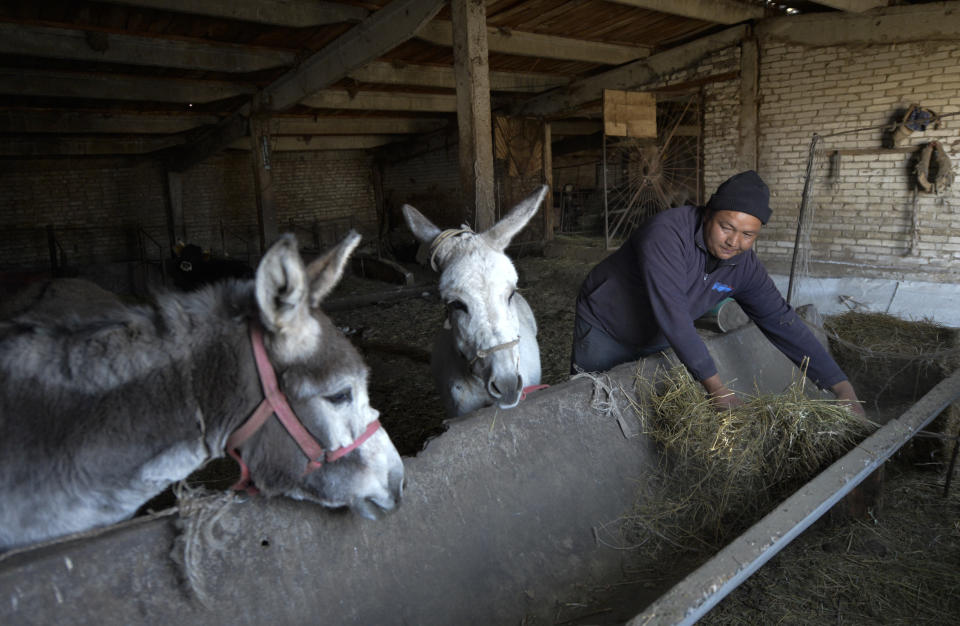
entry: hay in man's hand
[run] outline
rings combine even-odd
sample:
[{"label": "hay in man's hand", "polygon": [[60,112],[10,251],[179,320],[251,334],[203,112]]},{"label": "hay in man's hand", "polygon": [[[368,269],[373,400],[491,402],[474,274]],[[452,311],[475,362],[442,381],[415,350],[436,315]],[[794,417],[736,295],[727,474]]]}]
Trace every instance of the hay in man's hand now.
[{"label": "hay in man's hand", "polygon": [[632,543],[651,535],[656,539],[646,545],[655,552],[669,545],[685,551],[702,549],[711,553],[750,526],[780,502],[871,433],[875,425],[856,415],[838,400],[809,397],[803,374],[781,394],[758,394],[737,407],[719,412],[712,407],[702,388],[680,364],[654,377],[659,383],[638,376],[639,396],[645,398],[644,404],[636,407],[647,435],[663,450],[663,473],[656,494],[646,494],[638,504],[627,533]]}]

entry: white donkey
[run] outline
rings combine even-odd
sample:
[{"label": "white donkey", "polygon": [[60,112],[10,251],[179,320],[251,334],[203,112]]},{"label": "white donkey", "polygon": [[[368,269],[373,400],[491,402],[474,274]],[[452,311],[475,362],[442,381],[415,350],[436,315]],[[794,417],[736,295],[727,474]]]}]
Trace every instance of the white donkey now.
[{"label": "white donkey", "polygon": [[435,340],[431,361],[431,368],[447,414],[456,417],[494,403],[507,410],[517,405],[526,389],[540,383],[541,370],[536,323],[531,307],[517,291],[517,272],[504,250],[537,211],[547,192],[545,184],[516,206],[500,221],[485,232],[479,234],[464,226],[459,229],[441,230],[412,206],[404,205],[402,209],[408,225],[416,238],[422,243],[430,245],[430,262],[433,269],[440,272],[439,292],[447,308],[447,317]]}]

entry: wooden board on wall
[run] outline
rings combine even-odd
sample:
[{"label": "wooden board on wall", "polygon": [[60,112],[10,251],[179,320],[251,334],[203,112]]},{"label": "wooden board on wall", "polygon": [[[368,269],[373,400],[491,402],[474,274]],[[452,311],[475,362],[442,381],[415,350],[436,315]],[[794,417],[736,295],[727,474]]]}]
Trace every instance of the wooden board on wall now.
[{"label": "wooden board on wall", "polygon": [[[542,184],[549,182],[550,166],[547,162],[549,151],[545,149],[545,125],[541,119],[498,116],[494,118],[494,158],[497,183],[497,203],[499,210],[498,219]],[[552,222],[549,208],[552,203],[552,197],[549,193],[541,208],[523,231],[514,239],[514,243],[542,241],[552,238]]]},{"label": "wooden board on wall", "polygon": [[616,136],[638,138],[657,138],[656,111],[656,99],[654,93],[614,90],[603,90],[603,111],[604,133],[609,136]]}]

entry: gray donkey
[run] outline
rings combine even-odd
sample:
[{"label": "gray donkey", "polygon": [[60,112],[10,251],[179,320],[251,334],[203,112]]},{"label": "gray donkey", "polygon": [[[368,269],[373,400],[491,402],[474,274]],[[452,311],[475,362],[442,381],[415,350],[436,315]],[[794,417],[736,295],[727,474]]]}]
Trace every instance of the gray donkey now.
[{"label": "gray donkey", "polygon": [[368,518],[398,505],[403,483],[403,463],[367,399],[367,369],[356,351],[318,307],[339,279],[360,235],[352,232],[342,243],[307,266],[302,262],[294,236],[284,236],[265,254],[252,281],[226,281],[189,294],[164,294],[151,306],[126,306],[118,301],[96,313],[54,315],[50,302],[0,323],[0,516],[0,551],[112,523],[131,516],[148,499],[226,451],[239,461],[245,480],[266,496],[283,495],[332,507],[346,506]]}]

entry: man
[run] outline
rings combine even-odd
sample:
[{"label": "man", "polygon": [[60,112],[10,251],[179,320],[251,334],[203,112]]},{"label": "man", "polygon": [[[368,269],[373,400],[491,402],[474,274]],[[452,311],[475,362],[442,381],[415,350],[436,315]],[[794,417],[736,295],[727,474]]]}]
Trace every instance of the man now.
[{"label": "man", "polygon": [[864,414],[851,383],[838,365],[779,293],[752,248],[761,229],[771,216],[768,187],[753,170],[735,175],[720,185],[703,210],[692,206],[676,207],[655,215],[639,227],[621,248],[597,265],[584,280],[577,300],[571,370],[601,371],[672,347],[680,360],[706,391],[715,407],[722,409],[740,404],[740,400],[721,381],[716,366],[695,329],[693,321],[725,298],[732,296],[767,338],[796,365],[809,356],[808,377],[820,387],[830,388],[839,399],[848,402],[856,413]]}]

